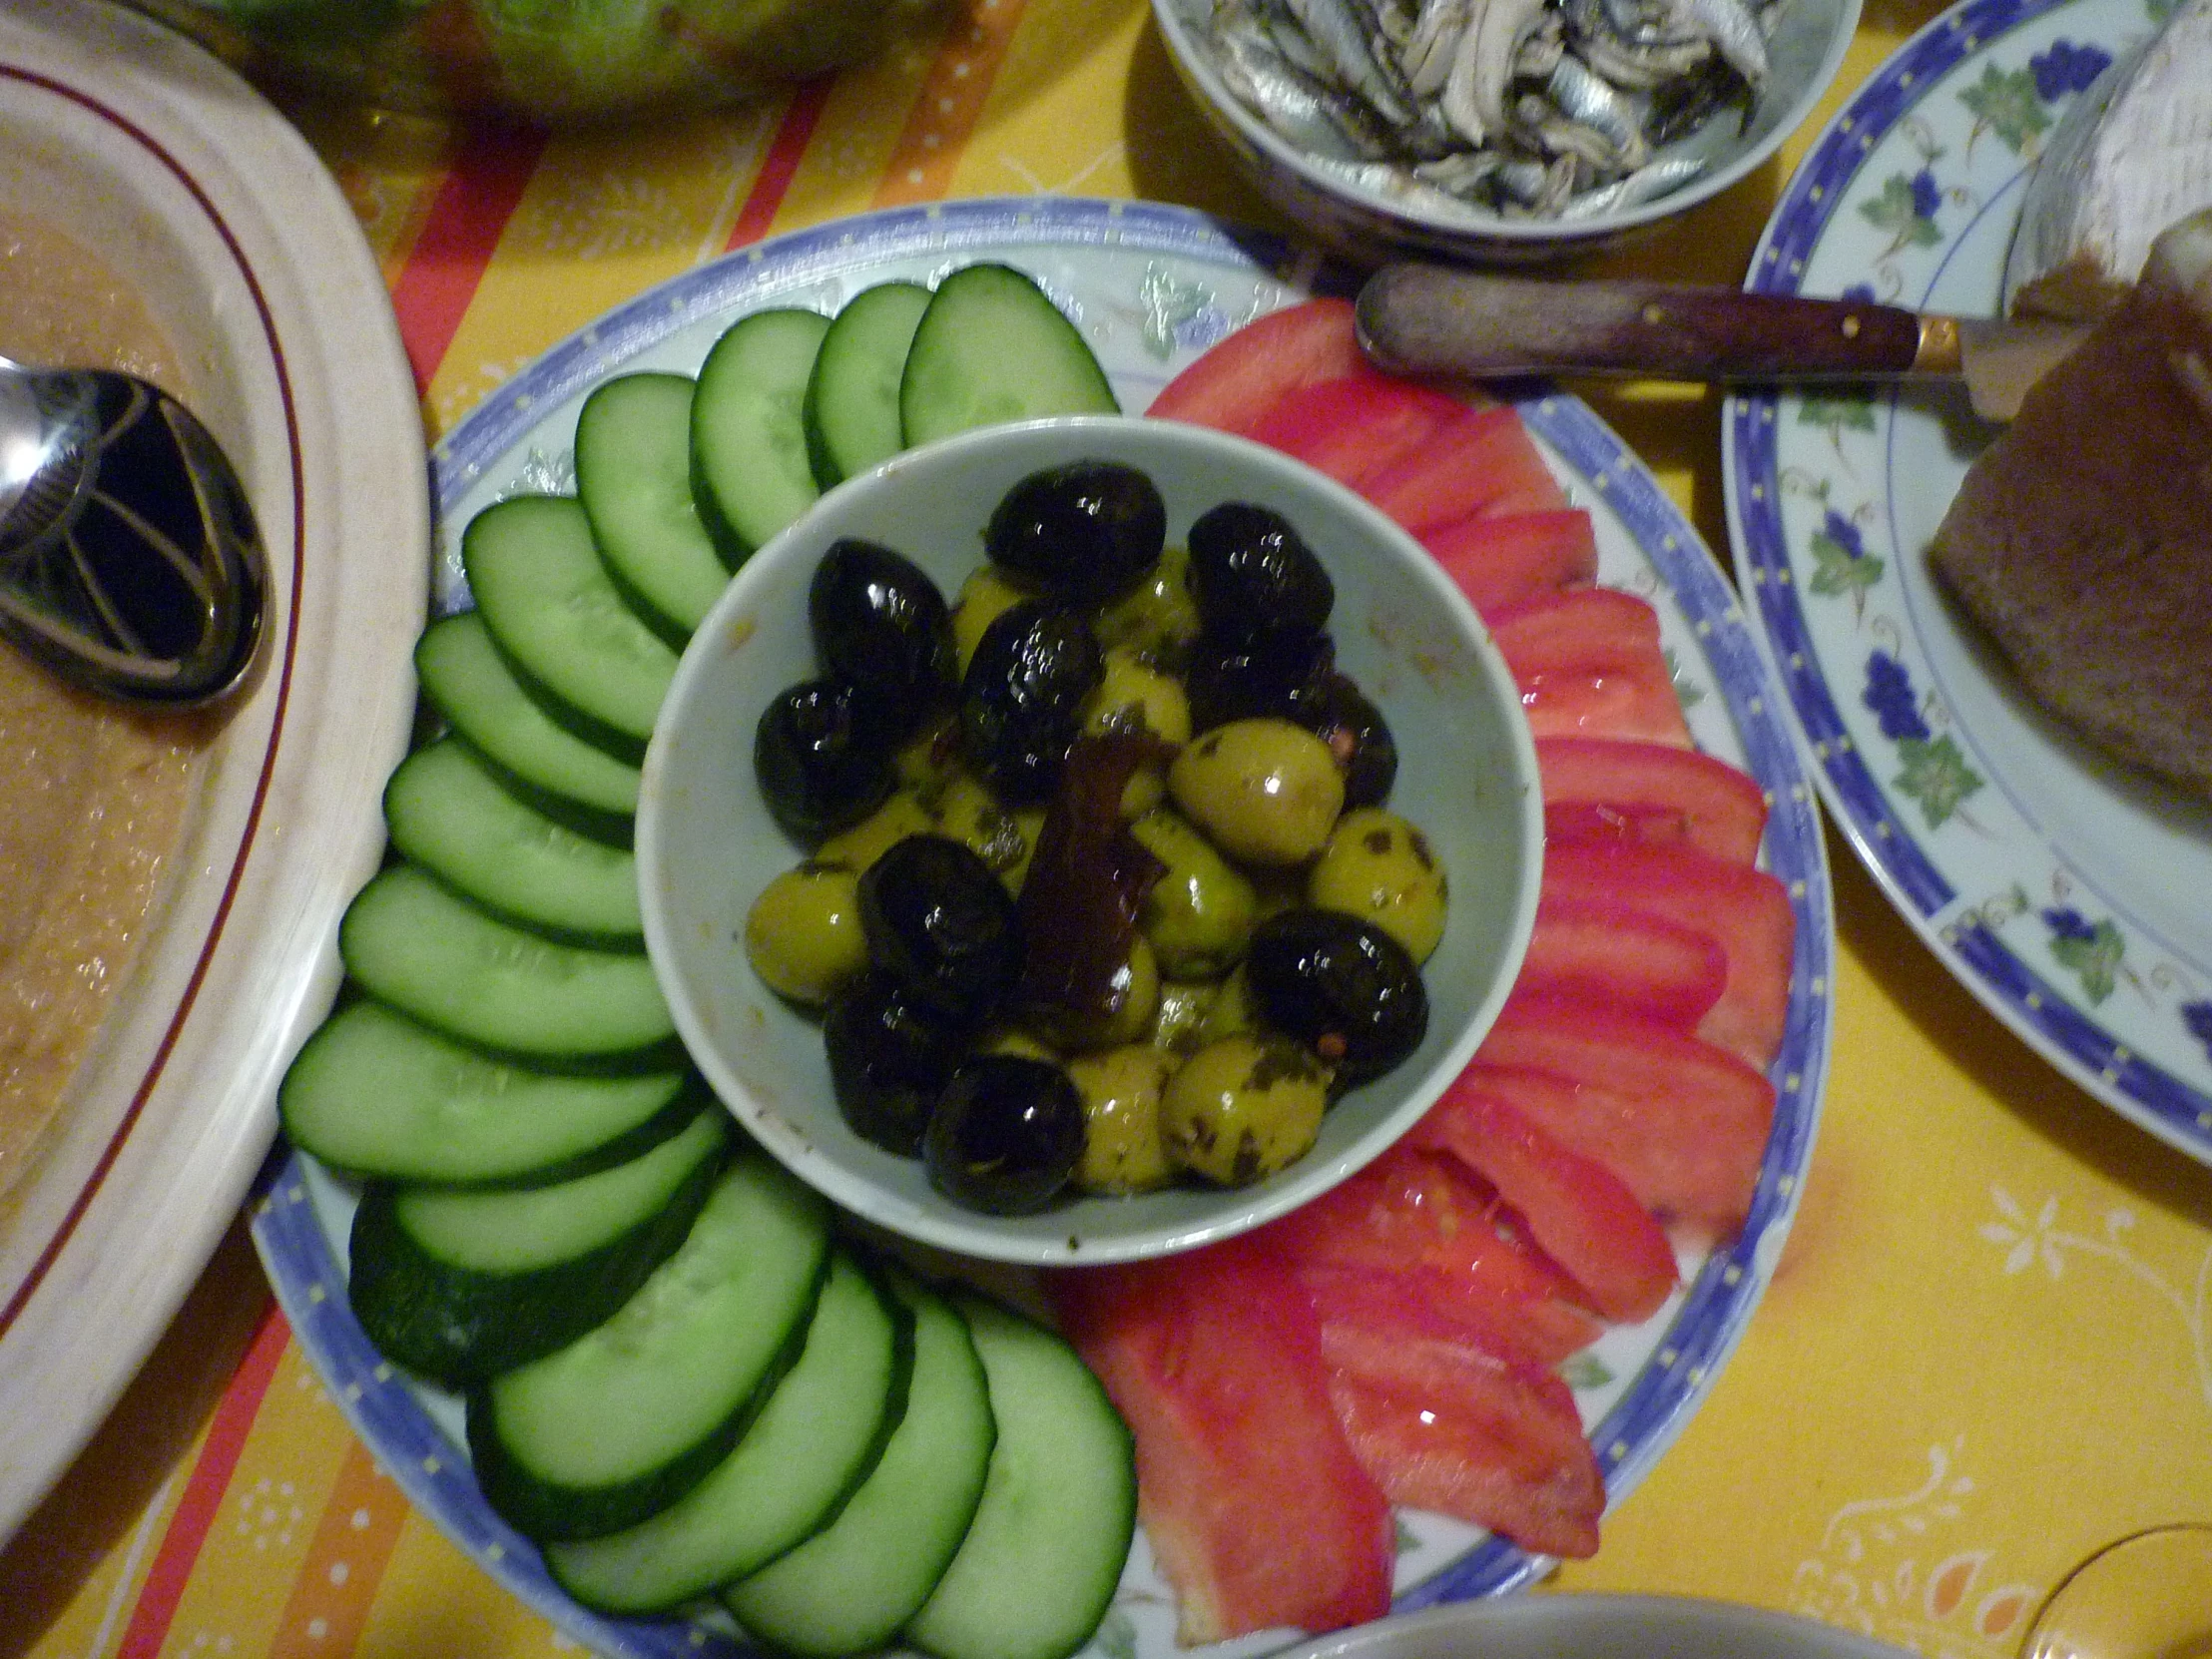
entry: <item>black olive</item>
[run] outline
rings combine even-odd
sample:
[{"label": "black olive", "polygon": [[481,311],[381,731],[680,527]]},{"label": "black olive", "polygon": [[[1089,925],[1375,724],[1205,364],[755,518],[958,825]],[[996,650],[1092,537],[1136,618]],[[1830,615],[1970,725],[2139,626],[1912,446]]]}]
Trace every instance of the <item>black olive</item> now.
[{"label": "black olive", "polygon": [[987,555],[1023,583],[1080,605],[1098,605],[1126,593],[1157,563],[1165,543],[1166,514],[1159,491],[1145,474],[1125,464],[1100,460],[1082,460],[1034,473],[1013,485],[994,510],[984,533]]},{"label": "black olive", "polygon": [[914,996],[973,1024],[986,1018],[1019,979],[1022,964],[1020,927],[1015,902],[985,860],[963,842],[942,835],[918,834],[902,838],[874,861],[858,880],[858,913],[870,963]]},{"label": "black olive", "polygon": [[825,679],[798,684],[777,697],[764,712],[757,728],[754,760],[758,782],[771,814],[786,832],[811,847],[835,830],[864,819],[888,798],[895,781],[891,752],[861,716],[851,688]]},{"label": "black olive", "polygon": [[985,1055],[961,1064],[940,1096],[925,1137],[923,1156],[932,1185],[952,1201],[990,1215],[1028,1215],[1047,1207],[1066,1186],[1084,1150],[1085,1117],[1079,1092],[1065,1071],[1050,1062],[1013,1055]]},{"label": "black olive", "polygon": [[832,544],[819,562],[810,588],[809,615],[818,655],[828,676],[853,687],[880,741],[894,744],[904,739],[935,700],[955,689],[957,659],[949,613],[944,600],[926,573],[898,552],[864,540],[843,537]]},{"label": "black olive", "polygon": [[1295,908],[1277,913],[1254,930],[1246,960],[1248,982],[1264,1022],[1306,1043],[1336,1068],[1339,1086],[1350,1087],[1389,1070],[1419,1045],[1427,1026],[1427,999],[1418,968],[1405,948],[1381,928],[1350,914],[1318,908]]},{"label": "black olive", "polygon": [[1074,608],[1042,600],[1024,600],[1002,612],[985,631],[971,659],[962,687],[960,714],[963,747],[970,762],[1005,802],[1015,805],[1039,803],[1051,795],[1071,744],[1079,733],[1081,705],[1103,676],[1102,654],[1084,617]]},{"label": "black olive", "polygon": [[1329,575],[1295,528],[1277,512],[1252,504],[1232,501],[1211,509],[1193,524],[1188,536],[1190,557],[1188,582],[1206,629],[1228,637],[1245,637],[1282,630],[1314,634],[1327,625],[1334,603],[1334,588]]},{"label": "black olive", "polygon": [[1382,714],[1348,675],[1331,674],[1318,697],[1301,704],[1293,718],[1313,731],[1331,746],[1345,772],[1345,810],[1382,804],[1388,796],[1397,771],[1398,756],[1394,741]]},{"label": "black olive", "polygon": [[1334,642],[1329,634],[1286,631],[1254,637],[1227,637],[1208,632],[1193,647],[1186,670],[1185,687],[1195,736],[1237,719],[1278,718],[1313,727],[1334,670]]},{"label": "black olive", "polygon": [[834,1096],[843,1117],[856,1134],[892,1153],[917,1157],[937,1098],[965,1055],[972,1028],[908,994],[884,974],[864,972],[831,1000],[825,1014],[824,1037]]}]

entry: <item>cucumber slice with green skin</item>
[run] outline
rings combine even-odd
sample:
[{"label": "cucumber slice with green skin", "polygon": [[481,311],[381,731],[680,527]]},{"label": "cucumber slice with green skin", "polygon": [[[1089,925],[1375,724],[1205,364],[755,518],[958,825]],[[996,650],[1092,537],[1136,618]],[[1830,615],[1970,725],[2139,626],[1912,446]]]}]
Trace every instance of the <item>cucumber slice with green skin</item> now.
[{"label": "cucumber slice with green skin", "polygon": [[696,1107],[692,1076],[682,1068],[600,1077],[537,1071],[494,1059],[451,1041],[377,1002],[360,1000],[336,1013],[310,1036],[287,1071],[277,1094],[282,1126],[292,1143],[333,1167],[359,1175],[458,1186],[534,1186],[568,1179],[627,1160],[685,1126]]},{"label": "cucumber slice with green skin", "polygon": [[690,483],[690,434],[694,381],[678,373],[642,372],[610,378],[588,396],[579,413],[574,445],[576,488],[601,555],[625,595],[641,604],[649,621],[679,641],[688,638],[722,593],[732,575],[700,520]]},{"label": "cucumber slice with green skin", "polygon": [[1057,414],[1121,412],[1106,376],[1076,327],[1026,275],[1005,266],[979,263],[951,273],[940,281],[914,333],[901,377],[900,414],[904,443],[910,447],[975,427]]},{"label": "cucumber slice with green skin", "polygon": [[1135,1524],[1136,1482],[1131,1434],[1092,1373],[1062,1339],[993,1302],[962,1295],[956,1303],[981,1357],[998,1431],[981,1502],[958,1552],[922,1609],[905,1627],[913,1644],[940,1659],[1065,1659],[1091,1639],[1110,1604],[1129,1552]]},{"label": "cucumber slice with green skin", "polygon": [[965,1324],[942,1300],[898,1274],[892,1288],[913,1312],[915,1353],[905,1411],[871,1472],[829,1527],[723,1592],[723,1599],[749,1632],[784,1652],[821,1659],[871,1651],[888,1643],[928,1598],[967,1532],[981,1496],[996,1432],[984,1373]]},{"label": "cucumber slice with green skin", "polygon": [[546,1187],[497,1193],[372,1183],[355,1213],[350,1239],[349,1302],[365,1334],[388,1359],[438,1382],[462,1385],[529,1363],[565,1347],[612,1315],[681,1243],[712,1186],[729,1140],[726,1113],[696,1096],[691,1125],[627,1163]]},{"label": "cucumber slice with green skin", "polygon": [[438,712],[489,761],[527,790],[542,792],[541,808],[564,802],[584,810],[595,828],[619,829],[623,840],[639,801],[640,767],[604,751],[559,724],[531,697],[498,652],[480,613],[471,610],[432,623],[417,643],[413,659],[423,691]]},{"label": "cucumber slice with green skin", "polygon": [[340,923],[339,950],[347,970],[369,993],[445,1034],[509,1054],[553,1060],[602,1058],[637,1053],[674,1037],[674,1023],[645,954],[559,943],[478,910],[413,865],[398,864],[381,871],[356,895]]},{"label": "cucumber slice with green skin", "polygon": [[825,333],[808,387],[804,410],[805,427],[815,479],[824,490],[900,452],[903,442],[898,393],[906,355],[917,325],[930,300],[930,290],[916,282],[891,281],[869,287],[845,303]]},{"label": "cucumber slice with green skin", "polygon": [[498,1377],[470,1393],[467,1416],[468,1442],[479,1484],[491,1506],[527,1535],[544,1542],[603,1536],[636,1525],[676,1502],[725,1459],[780,1377],[797,1358],[830,1264],[827,1202],[763,1156],[749,1156],[726,1171],[680,1247],[606,1323],[552,1355]]},{"label": "cucumber slice with green skin", "polygon": [[502,918],[562,936],[631,944],[643,937],[635,857],[631,851],[582,834],[518,797],[464,741],[448,736],[410,755],[392,774],[382,800],[392,845],[470,899]]},{"label": "cucumber slice with green skin", "polygon": [[737,564],[807,510],[820,495],[808,456],[803,408],[816,357],[830,320],[819,312],[774,307],[742,318],[722,335],[701,367],[693,402],[691,437],[692,486],[701,521],[728,562]]},{"label": "cucumber slice with green skin", "polygon": [[753,1570],[818,1531],[866,1473],[904,1409],[912,1350],[912,1317],[877,1290],[851,1259],[838,1252],[814,1312],[802,1354],[724,1462],[674,1504],[635,1527],[608,1537],[553,1544],[546,1549],[547,1566],[558,1583],[586,1605],[621,1615],[667,1609]]},{"label": "cucumber slice with green skin", "polygon": [[626,603],[601,560],[583,506],[573,498],[522,494],[478,511],[462,535],[462,563],[478,608],[500,651],[537,687],[577,717],[584,733],[642,746],[648,739],[676,668],[677,654]]}]

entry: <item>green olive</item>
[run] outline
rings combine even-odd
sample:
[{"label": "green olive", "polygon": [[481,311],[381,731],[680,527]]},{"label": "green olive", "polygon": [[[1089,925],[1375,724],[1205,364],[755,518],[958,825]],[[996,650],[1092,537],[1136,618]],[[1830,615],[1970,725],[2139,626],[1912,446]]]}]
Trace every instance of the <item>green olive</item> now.
[{"label": "green olive", "polygon": [[1246,1185],[1285,1168],[1314,1145],[1328,1100],[1330,1072],[1309,1050],[1291,1039],[1248,1034],[1229,1037],[1201,1049],[1170,1077],[1159,1105],[1161,1133],[1170,1157],[1180,1166],[1224,1187]]},{"label": "green olive", "polygon": [[1061,1055],[1034,1034],[1018,1026],[992,1027],[975,1046],[975,1053],[983,1055],[1008,1055],[1060,1064]]},{"label": "green olive", "polygon": [[994,565],[986,561],[972,572],[960,590],[951,617],[959,671],[963,678],[982,635],[999,615],[1014,604],[1032,596],[1005,580]]},{"label": "green olive", "polygon": [[1152,572],[1136,589],[1103,609],[1096,618],[1093,630],[1103,649],[1125,649],[1160,667],[1178,666],[1202,629],[1196,603],[1187,586],[1188,552],[1181,545],[1166,546]]},{"label": "green olive", "polygon": [[1071,1060],[1066,1068],[1083,1101],[1086,1122],[1084,1151],[1074,1177],[1077,1185],[1095,1193],[1133,1193],[1151,1190],[1166,1184],[1174,1173],[1160,1134],[1160,1106],[1163,1090],[1176,1064],[1174,1057],[1150,1045],[1129,1045]]},{"label": "green olive", "polygon": [[1178,813],[1163,809],[1148,814],[1131,825],[1132,834],[1166,866],[1166,874],[1150,888],[1140,914],[1140,926],[1153,945],[1165,973],[1179,978],[1211,978],[1224,973],[1241,958],[1259,911],[1251,880],[1224,860],[1203,834]]},{"label": "green olive", "polygon": [[1010,889],[1018,891],[1020,875],[1025,872],[1041,822],[1023,823],[1031,815],[1009,813],[984,784],[963,770],[950,776],[935,801],[937,832],[961,841],[973,849]]},{"label": "green olive", "polygon": [[1218,982],[1162,979],[1158,1007],[1147,1040],[1154,1046],[1176,1056],[1188,1056],[1204,1043],[1203,1029],[1209,1012],[1221,989]]},{"label": "green olive", "polygon": [[[1105,652],[1103,677],[1079,711],[1085,735],[1151,735],[1180,748],[1192,737],[1189,704],[1182,684],[1126,649]],[[1157,807],[1165,791],[1161,770],[1150,766],[1137,770],[1124,789],[1121,811],[1124,819],[1133,819]]]},{"label": "green olive", "polygon": [[1441,937],[1445,922],[1447,885],[1445,873],[1423,833],[1403,818],[1381,809],[1367,808],[1344,814],[1308,879],[1308,897],[1314,905],[1347,912],[1371,921],[1395,938],[1417,962],[1427,959]]},{"label": "green olive", "polygon": [[934,832],[937,823],[913,792],[902,790],[894,794],[870,817],[826,840],[816,853],[814,861],[846,865],[857,874],[866,870],[889,848],[909,835]]},{"label": "green olive", "polygon": [[1264,1023],[1244,967],[1240,965],[1222,981],[1206,1009],[1200,1029],[1202,1044],[1210,1044],[1231,1036],[1258,1032]]},{"label": "green olive", "polygon": [[1158,1008],[1160,979],[1156,956],[1141,934],[1133,938],[1129,957],[1115,974],[1115,1011],[1101,1018],[1078,1018],[1058,1010],[1039,1020],[1042,1035],[1071,1052],[1088,1052],[1141,1043],[1152,1026]]},{"label": "green olive", "polygon": [[775,877],[756,899],[744,928],[744,943],[755,972],[779,994],[810,1004],[824,1004],[865,965],[866,952],[859,916],[856,872],[849,867],[811,859]]},{"label": "green olive", "polygon": [[1169,771],[1169,791],[1177,806],[1231,857],[1263,865],[1295,865],[1316,854],[1326,842],[1343,806],[1344,782],[1335,754],[1321,738],[1282,719],[1265,718],[1234,721],[1213,729],[1181,752]]}]

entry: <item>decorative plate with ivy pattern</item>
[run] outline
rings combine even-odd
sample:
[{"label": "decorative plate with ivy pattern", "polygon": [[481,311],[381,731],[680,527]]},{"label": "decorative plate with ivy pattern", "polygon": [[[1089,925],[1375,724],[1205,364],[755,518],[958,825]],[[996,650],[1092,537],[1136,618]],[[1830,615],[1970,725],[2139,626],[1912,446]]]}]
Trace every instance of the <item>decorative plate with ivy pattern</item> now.
[{"label": "decorative plate with ivy pattern", "polygon": [[[458,561],[459,532],[476,510],[517,490],[571,490],[573,429],[581,399],[612,373],[640,368],[695,371],[719,332],[740,314],[774,303],[832,311],[867,284],[897,277],[930,282],[961,264],[994,259],[1030,273],[1080,325],[1126,410],[1142,410],[1170,376],[1238,325],[1323,287],[1346,292],[1355,278],[1282,242],[1165,206],[1027,197],[899,210],[824,225],[719,261],[652,289],[551,350],[469,415],[431,455],[441,609],[465,606]],[[1763,858],[1788,889],[1797,924],[1792,986],[1782,1049],[1772,1070],[1779,1100],[1750,1216],[1739,1237],[1685,1265],[1685,1287],[1643,1326],[1615,1328],[1564,1368],[1615,1500],[1648,1470],[1701,1401],[1745,1328],[1779,1257],[1810,1157],[1829,1056],[1834,945],[1825,851],[1815,797],[1745,617],[1712,557],[1639,460],[1581,402],[1535,388],[1518,408],[1571,497],[1592,511],[1603,581],[1651,600],[1697,743],[1756,777],[1773,803]],[[254,1235],[294,1332],[355,1428],[412,1501],[490,1573],[594,1651],[633,1659],[694,1659],[750,1653],[724,1615],[704,1605],[695,1617],[615,1621],[580,1608],[552,1583],[535,1549],[486,1506],[467,1467],[460,1400],[399,1376],[366,1341],[345,1300],[345,1249],[356,1191],[305,1155],[280,1150],[265,1177]],[[1397,1578],[1399,1608],[1489,1595],[1528,1581],[1546,1566],[1508,1543],[1434,1514],[1399,1512]],[[1173,1659],[1173,1601],[1141,1542],[1090,1653],[1097,1659]],[[1297,1633],[1279,1630],[1220,1649],[1221,1659],[1286,1647]]]},{"label": "decorative plate with ivy pattern", "polygon": [[[1724,423],[1728,504],[1741,588],[1800,725],[1828,804],[1895,902],[1962,981],[2019,1033],[2098,1098],[2200,1160],[2212,1163],[2212,812],[2106,760],[2030,706],[1999,657],[1936,586],[1926,551],[1972,458],[1992,437],[1956,387],[1850,396],[1796,395],[1733,398]],[[1996,314],[2005,256],[2038,150],[2071,100],[2169,8],[2169,0],[1967,0],[1926,26],[1859,91],[1800,168],[1757,253],[1748,286],[1767,291],[1851,295],[1967,316]]]}]

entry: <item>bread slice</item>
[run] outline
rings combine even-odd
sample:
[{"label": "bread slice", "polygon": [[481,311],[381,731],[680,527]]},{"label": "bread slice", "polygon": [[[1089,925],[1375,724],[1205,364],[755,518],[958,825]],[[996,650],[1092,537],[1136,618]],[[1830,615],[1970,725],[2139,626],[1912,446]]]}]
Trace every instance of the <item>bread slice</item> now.
[{"label": "bread slice", "polygon": [[2125,304],[2031,390],[2012,426],[1975,461],[1931,550],[1937,574],[1997,643],[2034,699],[2095,744],[2198,795],[2212,799],[2212,213],[2205,212],[2160,237],[2142,280]]}]

